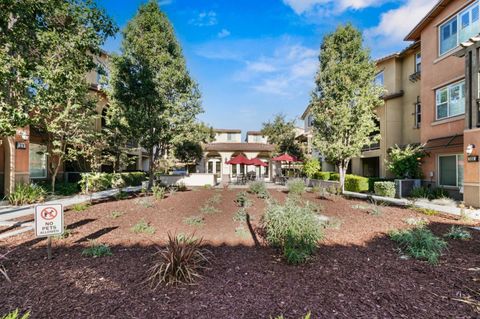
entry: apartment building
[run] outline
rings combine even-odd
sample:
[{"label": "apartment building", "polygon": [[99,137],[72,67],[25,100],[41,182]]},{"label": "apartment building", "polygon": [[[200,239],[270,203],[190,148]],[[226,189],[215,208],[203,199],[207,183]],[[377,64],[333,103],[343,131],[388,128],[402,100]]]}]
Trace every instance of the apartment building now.
[{"label": "apartment building", "polygon": [[[474,113],[478,108],[477,104],[478,92],[478,73],[474,76],[470,74],[468,78],[471,82],[466,81],[466,61],[472,58],[469,52],[466,58],[461,58],[462,48],[461,44],[478,35],[480,31],[479,10],[479,1],[451,0],[452,1],[441,0],[432,9],[406,37],[406,41],[421,41],[422,67],[421,92],[422,109],[421,140],[429,154],[422,165],[426,183],[443,187],[459,197],[463,197],[466,204],[480,207],[480,186],[478,172],[478,162],[467,162],[465,151],[467,145],[475,143],[478,139],[477,123],[473,123]],[[467,92],[467,82],[470,88]]]},{"label": "apartment building", "polygon": [[379,142],[364,148],[360,157],[351,159],[351,170],[353,174],[369,177],[391,177],[391,173],[387,170],[386,165],[389,150],[396,145],[403,146],[410,144],[418,144],[420,140],[420,127],[422,119],[422,114],[420,92],[420,85],[422,74],[422,58],[419,40],[401,52],[390,55],[377,60],[376,63],[378,72],[375,78],[375,83],[384,88],[383,98],[384,103],[375,110],[378,118],[378,130],[375,134],[380,133],[381,138]]},{"label": "apartment building", "polygon": [[[242,132],[238,129],[214,129],[215,137],[214,141],[204,146],[204,155],[197,167],[197,172],[213,174],[217,175],[217,180],[226,183],[235,179],[241,174],[245,174],[249,172],[254,172],[265,180],[272,180],[275,175],[274,168],[275,164],[271,162],[271,158],[275,149],[274,145],[268,144],[267,138],[257,131],[249,131],[246,135],[245,142],[242,142]],[[265,167],[256,167],[252,165],[246,165],[242,164],[232,165],[226,163],[237,155],[242,155],[248,159],[258,158],[268,165]]]}]

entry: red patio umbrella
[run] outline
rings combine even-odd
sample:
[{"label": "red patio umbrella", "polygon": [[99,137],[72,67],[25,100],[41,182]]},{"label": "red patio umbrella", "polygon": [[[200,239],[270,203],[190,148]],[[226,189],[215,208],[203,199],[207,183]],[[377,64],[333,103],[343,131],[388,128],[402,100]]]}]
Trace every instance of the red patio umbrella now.
[{"label": "red patio umbrella", "polygon": [[250,160],[244,156],[243,155],[239,155],[234,158],[228,161],[227,160],[227,164],[234,165],[241,164],[250,165]]},{"label": "red patio umbrella", "polygon": [[300,160],[299,160],[294,156],[288,155],[290,154],[285,153],[285,154],[278,156],[272,159],[274,161],[282,161],[291,163],[292,162],[300,162]]},{"label": "red patio umbrella", "polygon": [[257,157],[258,158],[256,158],[249,160],[248,166],[249,165],[250,165],[266,167],[269,165],[267,164]]}]

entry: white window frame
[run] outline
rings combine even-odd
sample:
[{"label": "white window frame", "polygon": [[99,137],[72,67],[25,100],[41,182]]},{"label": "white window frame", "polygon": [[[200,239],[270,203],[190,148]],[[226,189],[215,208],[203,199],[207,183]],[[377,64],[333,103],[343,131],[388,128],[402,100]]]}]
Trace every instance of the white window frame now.
[{"label": "white window frame", "polygon": [[[416,73],[419,72],[421,72],[421,52],[417,52],[414,57],[415,69],[414,69]],[[420,65],[420,68],[417,67]]]},{"label": "white window frame", "polygon": [[[437,183],[439,187],[440,186],[444,188],[448,188],[453,189],[461,188],[464,186],[458,184],[459,171],[458,166],[459,168],[459,156],[463,156],[465,154],[460,154],[453,153],[449,154],[439,154],[437,157],[438,179]],[[448,185],[442,185],[441,183],[441,179],[440,158],[443,157],[451,157],[453,156],[457,157],[456,158],[456,186]],[[465,157],[463,160],[465,166]]]},{"label": "white window frame", "polygon": [[[421,107],[421,102],[419,101],[417,101],[414,106],[415,107],[414,114],[415,128],[420,128],[421,124],[421,114],[422,116]],[[419,121],[419,117],[420,115],[420,119]]]},{"label": "white window frame", "polygon": [[[475,2],[471,4],[462,10],[453,15],[447,20],[438,26],[437,34],[438,38],[438,56],[441,57],[450,53],[460,46],[459,38],[461,25],[461,15],[467,11],[471,10],[473,6],[479,6],[479,2],[475,0]],[[442,27],[452,22],[454,20],[456,20],[457,24],[456,42],[456,46],[442,53],[441,50],[441,33]],[[480,19],[476,22],[480,24]],[[479,10],[480,12],[480,7]]]},{"label": "white window frame", "polygon": [[234,133],[227,133],[227,141],[234,141]]},{"label": "white window frame", "polygon": [[[450,89],[455,86],[460,85],[463,83],[465,89],[465,80],[460,80],[460,81],[435,89],[434,93],[435,97],[435,118],[437,121],[459,116],[464,115],[465,113],[465,104],[464,106],[463,113],[456,114],[454,115],[450,115]],[[437,95],[440,90],[447,90],[447,116],[445,117],[439,118],[438,115],[438,106]],[[466,99],[465,92],[464,93],[464,100]]]},{"label": "white window frame", "polygon": [[379,76],[382,76],[382,84],[378,86],[384,87],[385,85],[385,75],[383,70],[379,72],[375,75],[374,79],[374,83],[377,84],[377,81],[376,81]]}]

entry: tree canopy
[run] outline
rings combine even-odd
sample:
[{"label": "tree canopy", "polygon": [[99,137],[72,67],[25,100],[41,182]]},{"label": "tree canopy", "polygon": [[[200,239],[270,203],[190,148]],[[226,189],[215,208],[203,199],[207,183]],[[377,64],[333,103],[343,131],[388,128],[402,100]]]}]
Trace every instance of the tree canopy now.
[{"label": "tree canopy", "polygon": [[282,114],[277,114],[272,121],[267,122],[263,123],[261,133],[267,138],[269,143],[275,145],[277,154],[287,153],[301,159],[303,156],[303,151],[301,145],[296,141],[295,136],[296,138],[295,121],[293,120],[290,121],[286,120],[286,116]]}]

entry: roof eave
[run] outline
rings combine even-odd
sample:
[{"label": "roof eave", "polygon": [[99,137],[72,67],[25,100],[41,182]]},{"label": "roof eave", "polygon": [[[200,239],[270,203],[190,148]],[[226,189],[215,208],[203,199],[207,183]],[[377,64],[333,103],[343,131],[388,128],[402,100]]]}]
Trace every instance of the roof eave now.
[{"label": "roof eave", "polygon": [[452,1],[450,0],[440,0],[422,19],[410,32],[404,39],[406,41],[415,41],[420,40],[421,32],[427,24],[429,24],[438,14],[441,11]]}]

